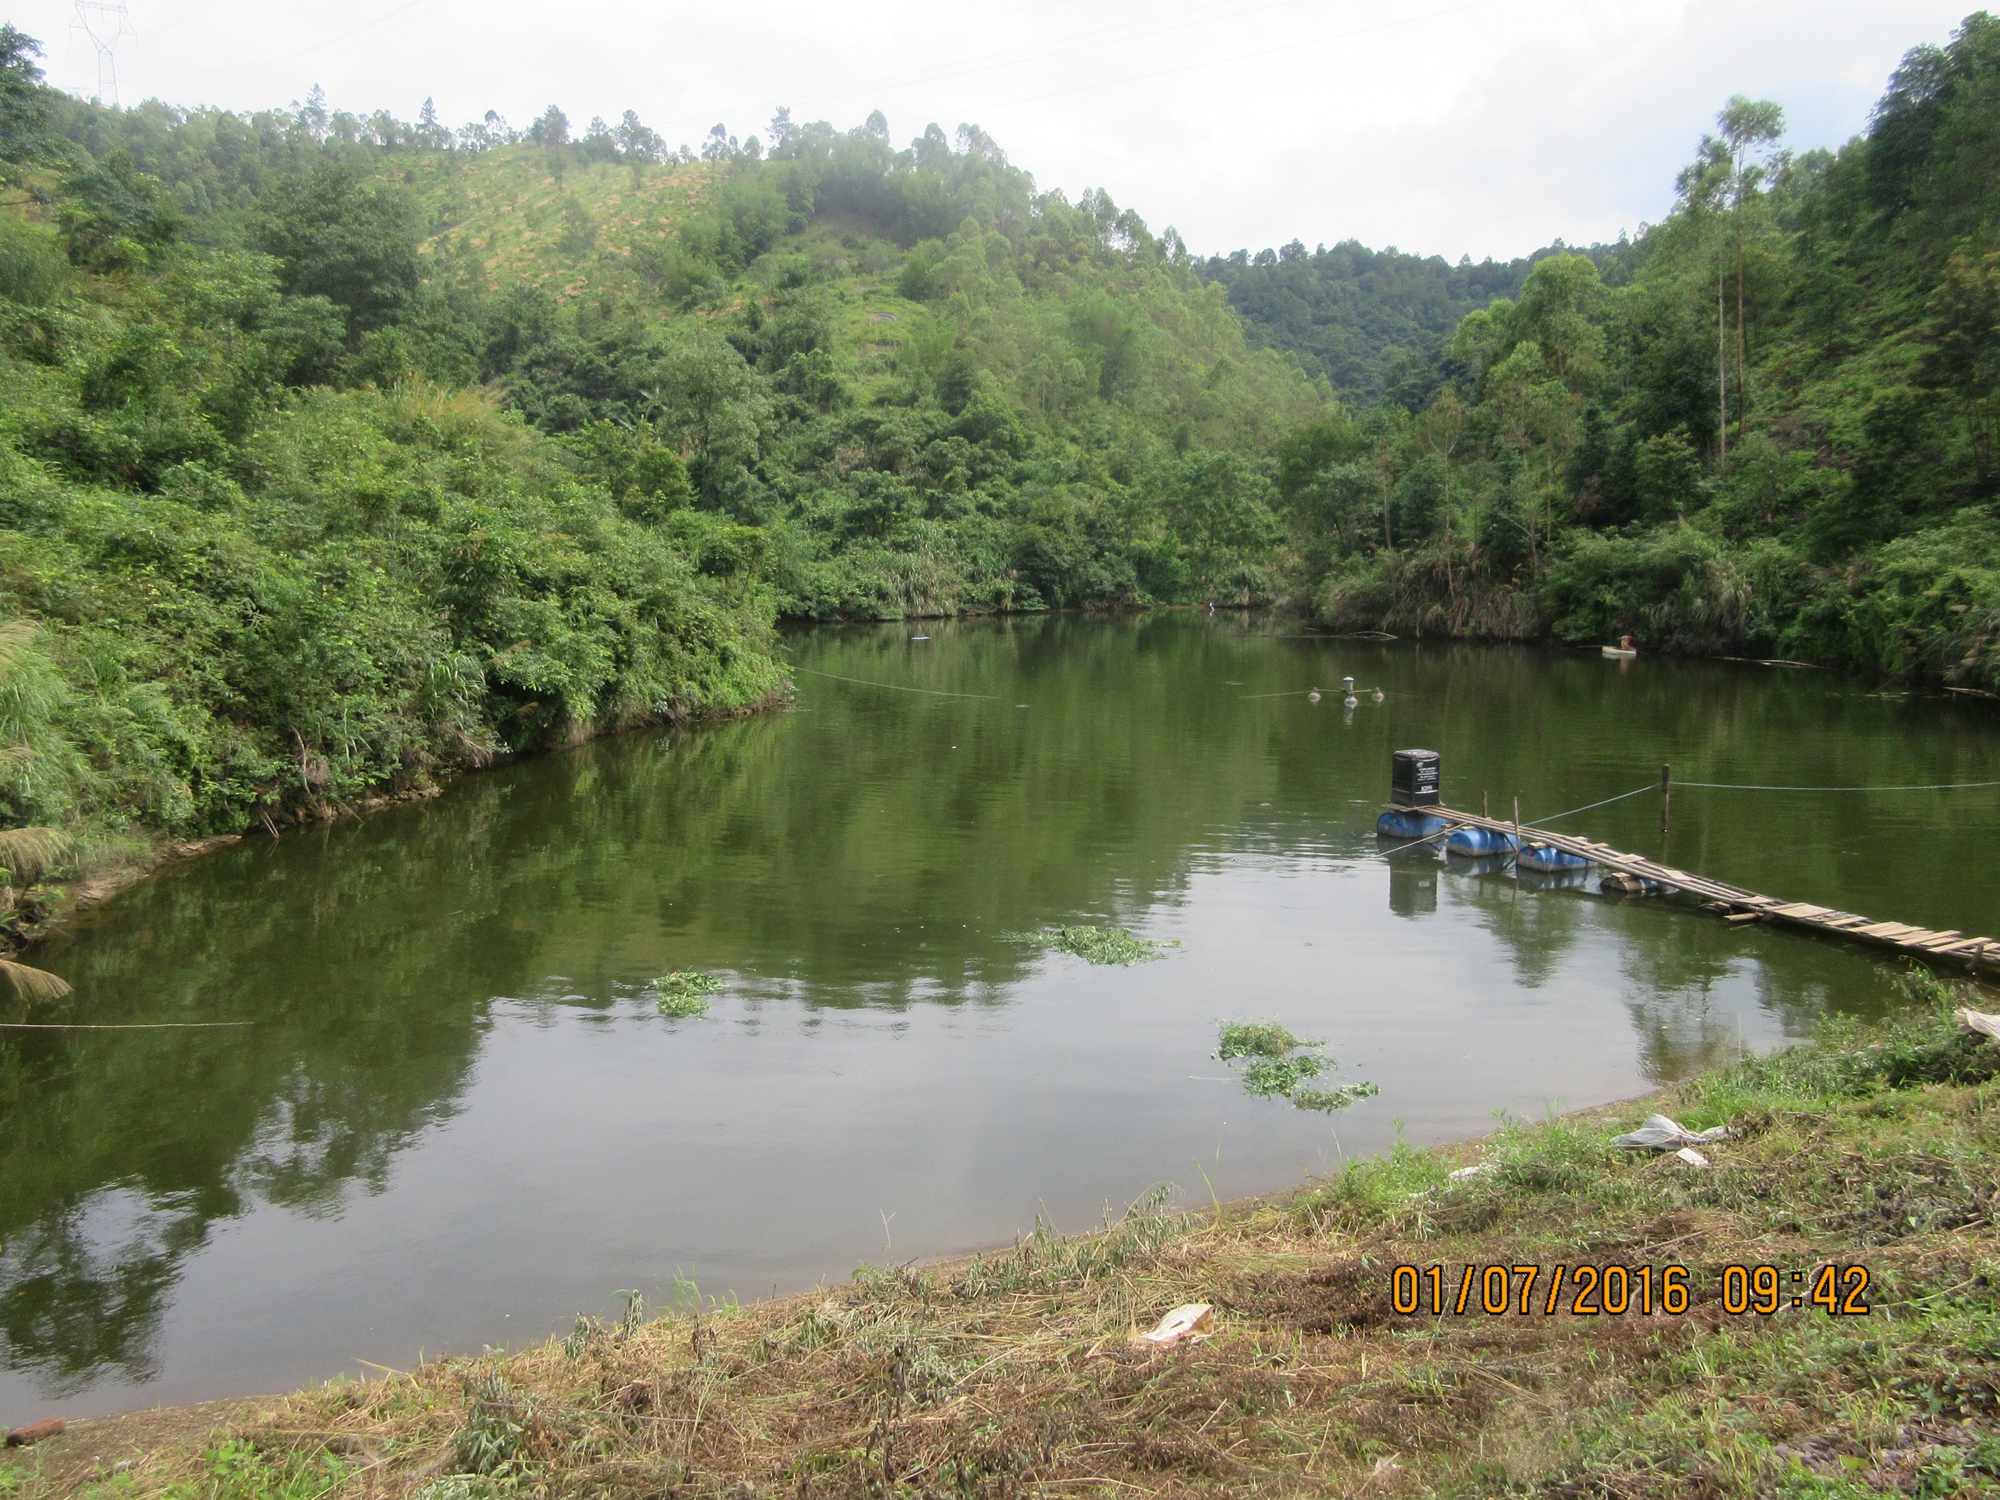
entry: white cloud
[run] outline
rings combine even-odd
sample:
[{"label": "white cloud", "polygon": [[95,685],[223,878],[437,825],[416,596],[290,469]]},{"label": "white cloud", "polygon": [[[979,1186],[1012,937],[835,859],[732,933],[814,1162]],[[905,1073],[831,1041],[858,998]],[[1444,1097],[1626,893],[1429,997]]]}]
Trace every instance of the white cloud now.
[{"label": "white cloud", "polygon": [[[931,122],[977,121],[1046,187],[1103,186],[1158,228],[1172,222],[1201,251],[1354,239],[1450,255],[1514,255],[1551,241],[1607,239],[1667,210],[1673,174],[1731,93],[1773,98],[1787,107],[1795,148],[1837,144],[1857,131],[1905,49],[1946,39],[1964,3],[1917,0],[1895,8],[1846,0],[1689,0],[1646,6],[1603,0],[1212,0],[1208,3],[1031,0],[999,10],[926,6],[903,0],[832,6],[799,0],[694,11],[612,0],[564,9],[514,0],[364,0],[345,9],[242,0],[131,0],[136,35],[119,46],[121,94],[247,109],[288,103],[319,81],[336,107],[413,118],[428,95],[454,124],[497,108],[521,125],[555,101],[578,123],[633,108],[672,141],[696,141],[719,119],[738,135],[761,134],[775,105],[846,127],[881,107],[900,143]],[[89,92],[96,68],[63,0],[17,0],[12,21],[47,44],[50,81]]]}]

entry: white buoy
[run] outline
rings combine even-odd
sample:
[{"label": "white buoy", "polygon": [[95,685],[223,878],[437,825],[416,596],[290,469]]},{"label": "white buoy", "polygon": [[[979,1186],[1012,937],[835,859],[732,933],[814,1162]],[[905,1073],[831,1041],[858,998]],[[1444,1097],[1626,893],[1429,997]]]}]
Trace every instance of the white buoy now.
[{"label": "white buoy", "polygon": [[1350,693],[1343,699],[1343,706],[1350,709],[1356,707],[1358,703],[1358,699]]},{"label": "white buoy", "polygon": [[1316,690],[1310,690],[1307,696],[1309,702],[1318,703],[1321,698],[1321,694]]},{"label": "white buoy", "polygon": [[1385,695],[1383,691],[1379,688],[1374,690],[1371,695],[1371,701],[1378,703],[1384,701]]}]

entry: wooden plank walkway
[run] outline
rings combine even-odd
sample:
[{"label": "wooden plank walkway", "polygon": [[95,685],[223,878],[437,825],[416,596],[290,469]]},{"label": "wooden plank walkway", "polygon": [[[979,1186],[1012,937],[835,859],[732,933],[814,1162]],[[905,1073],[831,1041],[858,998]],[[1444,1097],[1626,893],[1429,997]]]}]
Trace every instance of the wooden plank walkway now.
[{"label": "wooden plank walkway", "polygon": [[1705,897],[1709,908],[1733,922],[1773,920],[1834,936],[1860,939],[1932,962],[1943,961],[1967,963],[1976,975],[1984,967],[2000,967],[2000,941],[1870,918],[1808,903],[1789,902],[1687,872],[1580,837],[1458,811],[1440,805],[1417,810],[1446,818],[1451,826],[1476,827],[1518,836],[1522,844],[1546,844],[1589,859],[1605,868]]}]

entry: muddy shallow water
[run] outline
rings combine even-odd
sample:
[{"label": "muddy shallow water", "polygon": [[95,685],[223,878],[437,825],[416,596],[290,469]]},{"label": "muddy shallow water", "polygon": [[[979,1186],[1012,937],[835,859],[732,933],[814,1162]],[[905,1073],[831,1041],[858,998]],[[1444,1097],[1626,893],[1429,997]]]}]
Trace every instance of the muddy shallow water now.
[{"label": "muddy shallow water", "polygon": [[[1889,695],[1837,674],[1484,647],[1291,639],[1260,621],[1170,613],[861,627],[793,635],[797,706],[759,719],[615,739],[461,780],[438,799],[196,860],[130,891],[40,956],[77,986],[73,999],[34,1018],[95,1023],[250,1020],[223,1030],[0,1032],[0,1420],[95,1412],[258,1390],[546,1335],[621,1293],[748,1298],[844,1278],[854,1266],[1004,1242],[1043,1215],[1071,1231],[1168,1180],[1191,1202],[1281,1187],[1404,1137],[1422,1143],[1484,1131],[1501,1110],[1527,1115],[1632,1095],[1742,1048],[1772,1047],[1830,1010],[1871,1013],[1892,1002],[1877,955],[1792,933],[1730,927],[1685,906],[1609,899],[1379,850],[1372,831],[1396,747],[1441,750],[1447,802],[1546,815],[1655,782],[1665,761],[1678,780],[1848,787],[2000,779],[1993,706]],[[1756,889],[1941,928],[1992,929],[2000,791],[1816,793],[1677,790],[1666,840],[1650,792],[1561,825]],[[1213,1053],[1220,1021],[1277,1018],[1382,1093],[1331,1117],[1248,1096]],[[1115,923],[1181,945],[1159,963],[1104,969],[1008,935],[1071,923]],[[661,1018],[648,982],[678,968],[723,980],[704,1019]],[[1353,711],[1338,702],[1344,674],[1364,689]]]}]

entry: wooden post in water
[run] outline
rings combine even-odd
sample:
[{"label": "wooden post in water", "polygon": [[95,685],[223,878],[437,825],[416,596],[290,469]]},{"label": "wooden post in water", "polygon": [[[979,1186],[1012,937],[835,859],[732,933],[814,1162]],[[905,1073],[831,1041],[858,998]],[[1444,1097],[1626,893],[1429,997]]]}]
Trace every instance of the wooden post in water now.
[{"label": "wooden post in water", "polygon": [[1482,790],[1482,799],[1481,816],[1486,817],[1490,816],[1488,804],[1488,794]]},{"label": "wooden post in water", "polygon": [[1517,854],[1520,846],[1520,832],[1521,826],[1519,798],[1517,793],[1513,799],[1513,807],[1514,841]]},{"label": "wooden post in water", "polygon": [[1663,764],[1661,778],[1662,801],[1660,826],[1663,840],[1668,833],[1671,792],[1671,771],[1670,764]]}]

